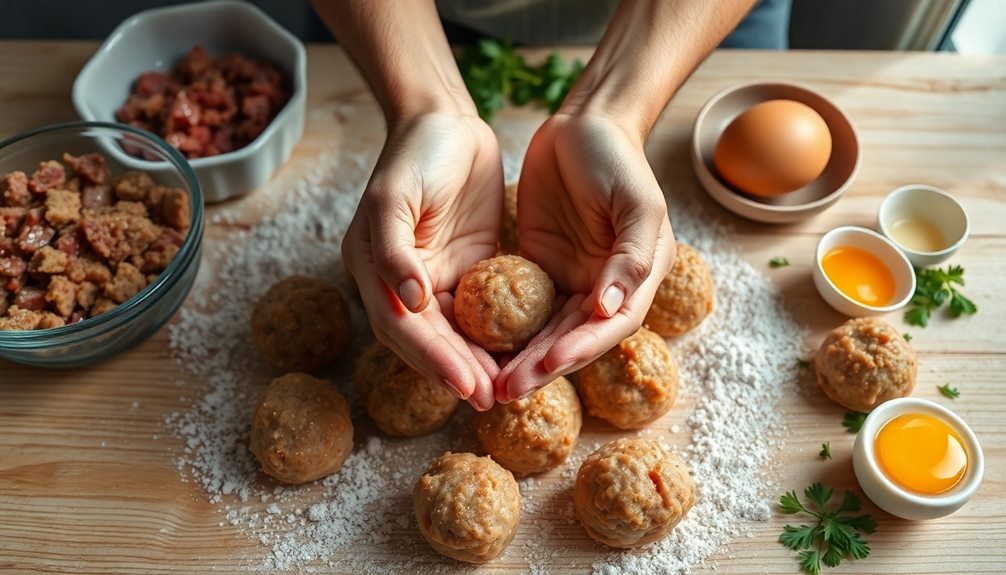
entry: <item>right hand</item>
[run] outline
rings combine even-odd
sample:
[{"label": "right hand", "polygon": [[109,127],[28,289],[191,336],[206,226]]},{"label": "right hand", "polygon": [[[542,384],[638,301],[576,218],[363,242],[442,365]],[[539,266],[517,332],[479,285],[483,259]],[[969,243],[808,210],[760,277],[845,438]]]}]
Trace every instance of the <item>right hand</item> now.
[{"label": "right hand", "polygon": [[502,210],[503,174],[499,147],[492,129],[474,114],[427,112],[389,124],[387,140],[342,245],[343,258],[359,289],[376,337],[416,371],[447,386],[478,410],[487,410],[494,402],[492,383],[500,370],[487,351],[468,341],[453,328],[453,292],[459,280],[472,264],[495,255]]}]

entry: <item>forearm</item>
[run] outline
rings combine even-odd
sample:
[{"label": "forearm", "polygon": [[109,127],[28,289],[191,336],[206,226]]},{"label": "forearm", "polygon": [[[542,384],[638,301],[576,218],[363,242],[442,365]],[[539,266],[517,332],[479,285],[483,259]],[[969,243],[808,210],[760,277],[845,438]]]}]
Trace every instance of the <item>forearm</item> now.
[{"label": "forearm", "polygon": [[575,113],[600,113],[617,117],[622,124],[645,139],[662,111],[674,94],[698,65],[740,21],[757,0],[623,0],[618,7],[602,39],[584,72],[567,97],[561,111]]},{"label": "forearm", "polygon": [[380,0],[311,0],[319,15],[349,54],[370,86],[390,125],[401,119],[425,112],[440,110],[477,114],[458,70],[438,17],[433,0],[411,0],[403,2]]}]

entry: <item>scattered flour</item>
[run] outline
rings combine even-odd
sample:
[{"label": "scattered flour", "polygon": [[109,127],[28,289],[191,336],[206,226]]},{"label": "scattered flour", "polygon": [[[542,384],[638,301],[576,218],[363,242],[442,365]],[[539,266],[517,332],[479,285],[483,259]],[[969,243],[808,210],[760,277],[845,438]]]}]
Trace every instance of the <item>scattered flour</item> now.
[{"label": "scattered flour", "polygon": [[[212,242],[216,251],[206,254],[201,276],[179,317],[170,327],[170,344],[177,359],[190,375],[184,389],[196,396],[185,409],[169,416],[167,424],[185,443],[176,463],[183,481],[193,481],[220,512],[223,526],[239,530],[262,546],[262,552],[245,559],[249,571],[345,569],[360,573],[444,573],[470,570],[435,554],[418,535],[411,512],[411,489],[429,460],[445,450],[475,450],[466,408],[442,431],[409,441],[381,439],[355,403],[356,446],[340,472],[308,487],[284,487],[259,474],[247,444],[250,411],[272,373],[250,350],[249,312],[254,301],[277,279],[296,273],[332,278],[347,288],[339,247],[378,151],[345,149],[316,158],[308,175],[296,181],[273,183],[291,190],[276,215],[254,225],[243,222],[238,212],[217,212],[213,228],[225,230],[227,240]],[[700,565],[736,537],[749,534],[751,523],[769,519],[770,462],[781,446],[776,401],[797,380],[794,365],[804,333],[782,307],[777,290],[730,247],[730,233],[702,203],[688,197],[669,200],[677,238],[696,247],[707,258],[717,283],[716,310],[695,332],[670,343],[680,363],[683,403],[694,402],[694,411],[679,425],[653,430],[654,437],[672,431],[667,448],[677,450],[689,463],[699,489],[697,504],[670,537],[640,551],[615,553],[591,542],[575,520],[570,490],[581,461],[604,442],[582,440],[569,460],[547,480],[535,478],[520,480],[524,501],[520,532],[501,560],[536,575],[548,574],[552,568],[607,574],[682,573]],[[515,178],[528,137],[501,133],[507,179]],[[371,339],[364,312],[354,304],[352,318],[357,331],[351,357]],[[327,375],[354,401],[349,386],[352,362],[343,362]],[[368,553],[353,553],[365,544]]]}]

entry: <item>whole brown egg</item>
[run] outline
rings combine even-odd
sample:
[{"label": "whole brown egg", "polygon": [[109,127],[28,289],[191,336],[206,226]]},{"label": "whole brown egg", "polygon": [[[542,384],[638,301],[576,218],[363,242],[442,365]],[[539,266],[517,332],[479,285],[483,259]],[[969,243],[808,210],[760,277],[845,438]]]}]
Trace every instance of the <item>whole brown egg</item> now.
[{"label": "whole brown egg", "polygon": [[815,110],[803,103],[782,99],[763,102],[749,108],[734,119],[719,138],[714,153],[714,166],[723,179],[738,190],[756,196],[771,197],[797,190],[819,177],[827,165],[831,155],[832,141],[827,124]]}]

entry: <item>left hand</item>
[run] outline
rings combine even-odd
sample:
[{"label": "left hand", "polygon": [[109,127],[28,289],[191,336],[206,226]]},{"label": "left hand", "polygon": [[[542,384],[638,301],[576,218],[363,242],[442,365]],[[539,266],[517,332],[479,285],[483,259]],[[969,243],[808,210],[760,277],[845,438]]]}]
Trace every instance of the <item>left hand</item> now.
[{"label": "left hand", "polygon": [[676,251],[665,199],[645,156],[643,137],[610,117],[594,113],[572,114],[559,112],[541,126],[530,143],[518,187],[518,236],[522,255],[541,266],[554,280],[559,297],[558,311],[538,336],[502,369],[494,383],[496,400],[506,402],[523,397],[562,375],[573,372],[603,354],[640,328],[658,287],[672,266]]}]

